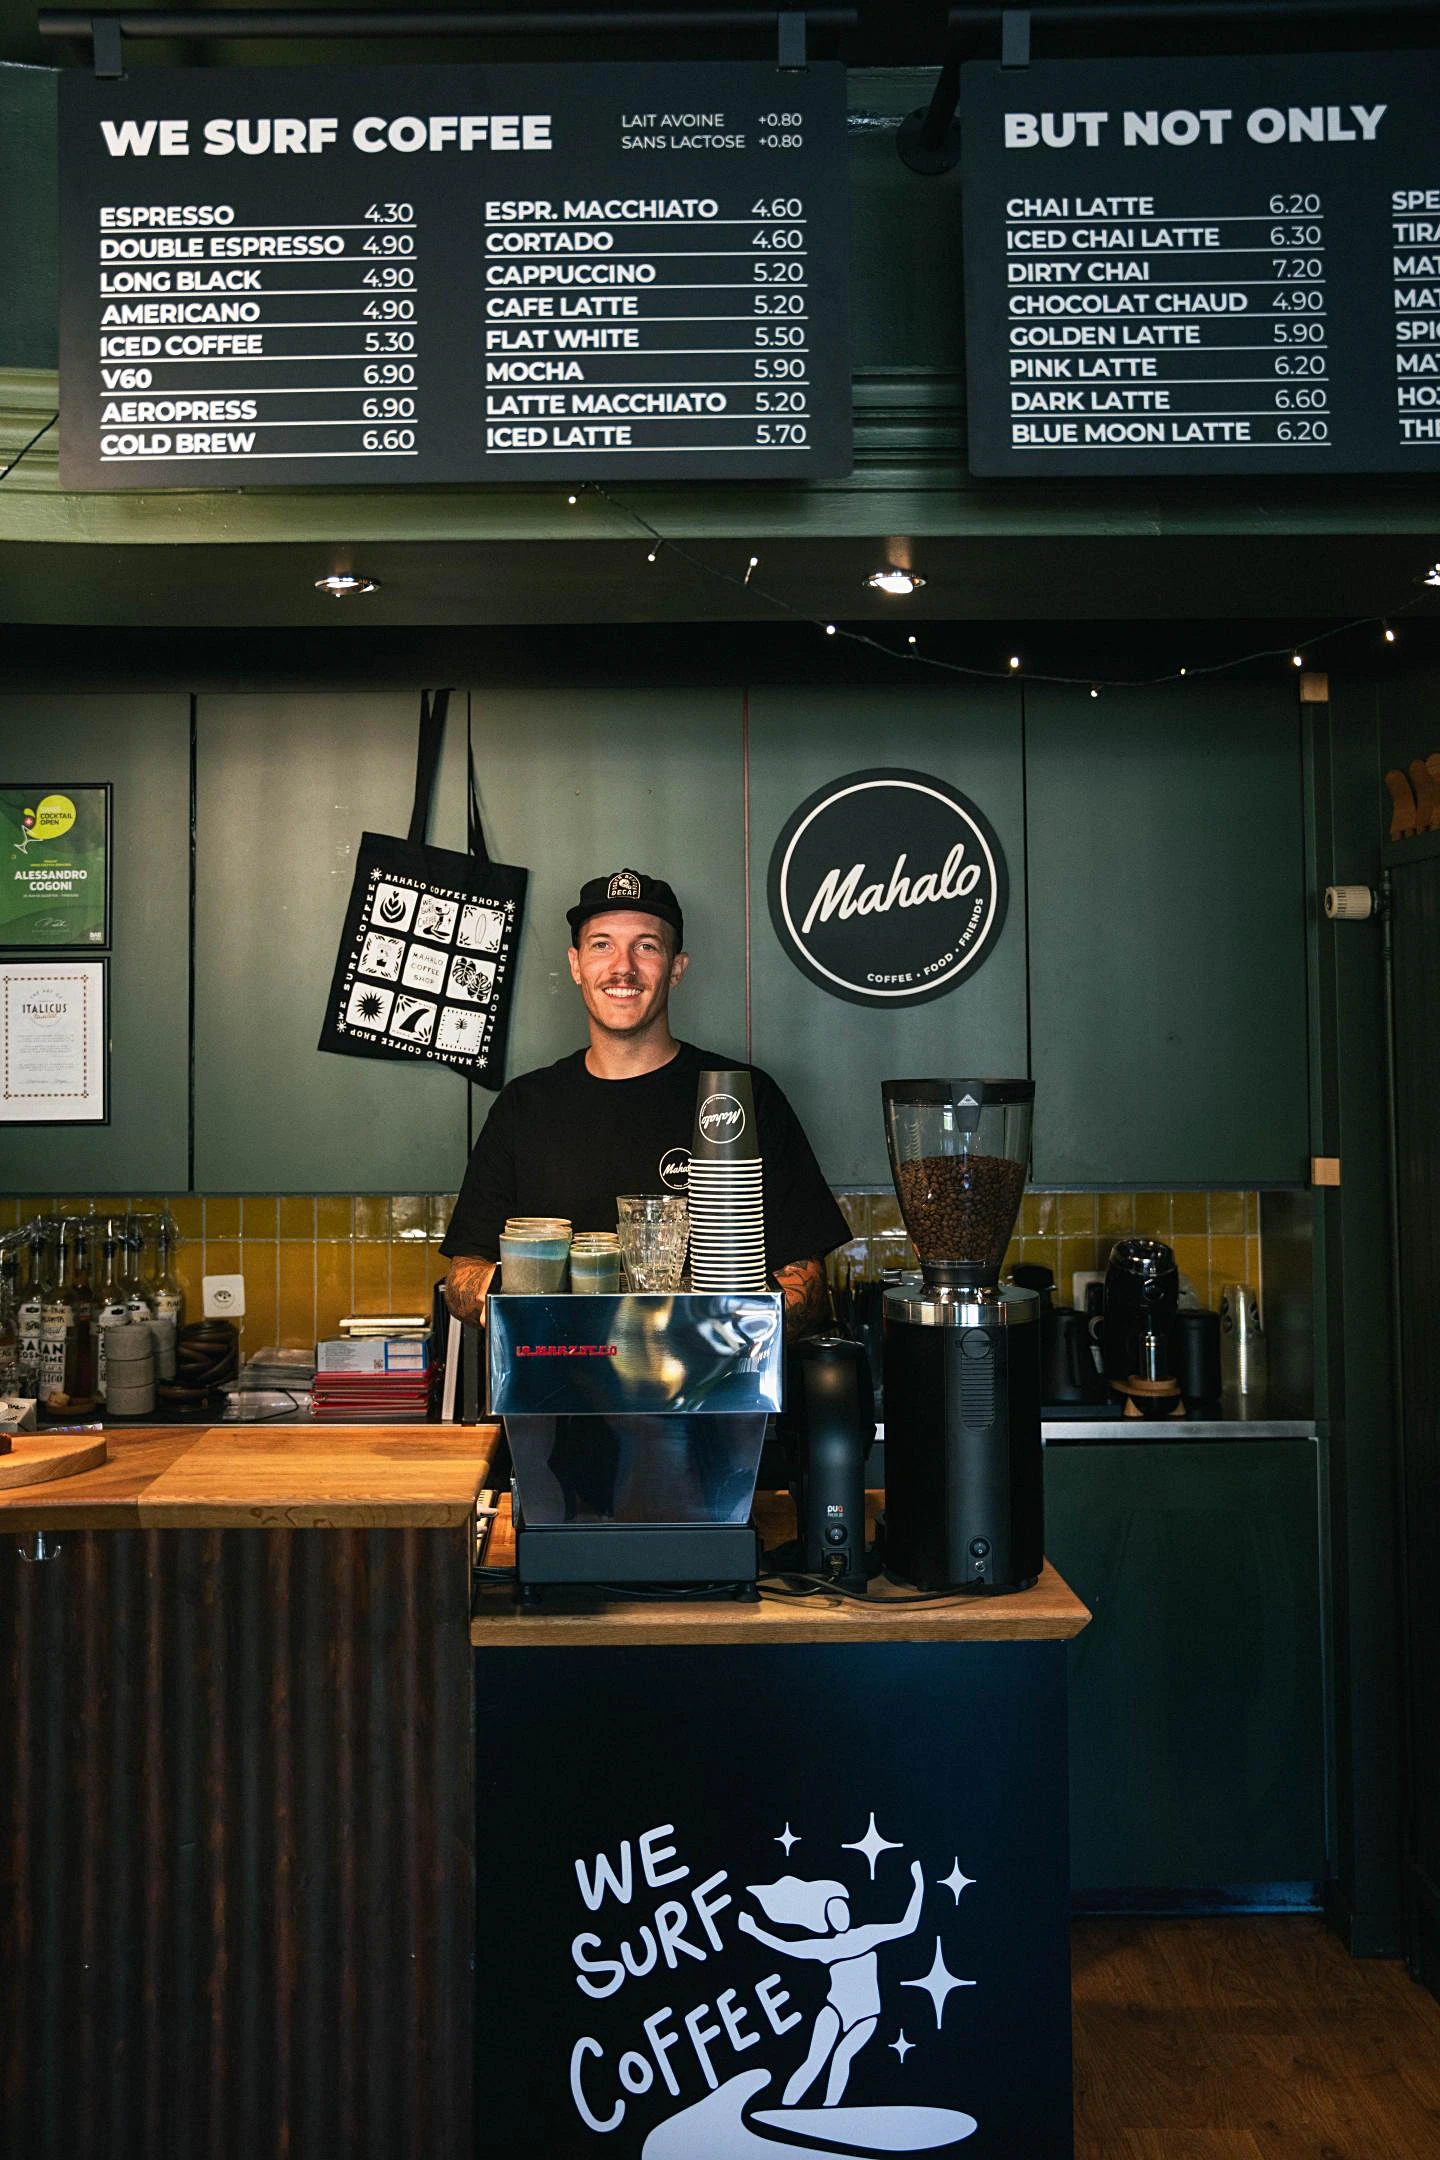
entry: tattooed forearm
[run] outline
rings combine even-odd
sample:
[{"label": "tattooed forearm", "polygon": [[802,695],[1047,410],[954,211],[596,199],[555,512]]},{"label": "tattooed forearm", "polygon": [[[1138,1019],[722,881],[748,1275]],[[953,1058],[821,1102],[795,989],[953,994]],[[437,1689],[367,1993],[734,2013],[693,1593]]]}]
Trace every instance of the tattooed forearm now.
[{"label": "tattooed forearm", "polygon": [[485,1316],[485,1301],[497,1264],[477,1257],[457,1256],[451,1260],[444,1286],[447,1305],[453,1315],[465,1322],[483,1323]]},{"label": "tattooed forearm", "polygon": [[787,1337],[802,1335],[828,1323],[830,1319],[830,1300],[822,1263],[817,1257],[787,1264],[775,1270],[773,1280],[784,1297],[784,1326]]}]

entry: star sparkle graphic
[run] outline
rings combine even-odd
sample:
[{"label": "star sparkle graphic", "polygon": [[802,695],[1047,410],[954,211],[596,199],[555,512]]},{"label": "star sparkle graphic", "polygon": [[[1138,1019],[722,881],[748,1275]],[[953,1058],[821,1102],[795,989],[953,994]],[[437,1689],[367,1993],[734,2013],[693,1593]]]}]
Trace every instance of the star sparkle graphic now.
[{"label": "star sparkle graphic", "polygon": [[940,1939],[937,1933],[934,1957],[930,1971],[925,1977],[900,1982],[901,1985],[922,1989],[930,1995],[936,2012],[937,2031],[943,2028],[943,2009],[949,1994],[957,1989],[976,1985],[975,1981],[963,1980],[951,1974],[945,1964]]},{"label": "star sparkle graphic", "polygon": [[874,1882],[878,1855],[883,1851],[891,1849],[898,1850],[902,1849],[898,1842],[885,1840],[877,1828],[875,1815],[872,1809],[868,1828],[863,1838],[843,1845],[842,1849],[859,1851],[866,1856],[869,1866],[870,1879]]},{"label": "star sparkle graphic", "polygon": [[902,2065],[907,2054],[913,2050],[915,2044],[908,2041],[902,2027],[897,2041],[888,2044],[892,2050],[896,2053]]},{"label": "star sparkle graphic", "polygon": [[972,1885],[976,1879],[964,1875],[956,1857],[949,1875],[944,1878],[937,1879],[937,1886],[946,1888],[952,1891],[957,1907],[963,1889]]},{"label": "star sparkle graphic", "polygon": [[784,1830],[772,1841],[781,1843],[788,1859],[792,1847],[802,1841],[798,1835],[793,1833],[787,1819]]}]

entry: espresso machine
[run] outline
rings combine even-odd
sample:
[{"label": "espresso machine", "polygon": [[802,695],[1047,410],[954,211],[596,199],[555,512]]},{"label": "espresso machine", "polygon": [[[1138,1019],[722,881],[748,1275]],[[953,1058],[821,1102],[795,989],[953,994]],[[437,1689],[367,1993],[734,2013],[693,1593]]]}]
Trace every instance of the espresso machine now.
[{"label": "espresso machine", "polygon": [[1000,1592],[1029,1587],[1043,1566],[1043,1492],[1040,1417],[1039,1301],[1034,1290],[999,1284],[1000,1267],[1019,1211],[1028,1163],[1035,1084],[1023,1079],[919,1079],[882,1082],[890,1165],[905,1226],[920,1259],[922,1274],[886,1291],[883,1304],[886,1474],[885,1553],[887,1568],[923,1588]]}]

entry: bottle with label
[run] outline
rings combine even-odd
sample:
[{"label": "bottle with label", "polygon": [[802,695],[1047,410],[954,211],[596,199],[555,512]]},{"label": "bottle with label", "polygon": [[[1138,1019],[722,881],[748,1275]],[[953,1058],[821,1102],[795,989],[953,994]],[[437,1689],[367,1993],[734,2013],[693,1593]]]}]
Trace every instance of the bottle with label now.
[{"label": "bottle with label", "polygon": [[40,1401],[54,1414],[73,1416],[93,1408],[96,1403],[94,1301],[89,1279],[87,1235],[81,1220],[67,1217],[61,1224],[59,1282],[43,1308],[40,1347]]},{"label": "bottle with label", "polygon": [[176,1342],[179,1330],[184,1324],[184,1295],[172,1271],[172,1257],[175,1234],[173,1223],[167,1214],[157,1217],[155,1261],[149,1284],[156,1352],[156,1374],[159,1381],[174,1380],[176,1367]]},{"label": "bottle with label", "polygon": [[108,1337],[114,1328],[128,1324],[129,1318],[119,1266],[120,1239],[113,1221],[106,1224],[102,1247],[101,1271],[96,1293],[96,1387],[102,1401],[106,1398]]},{"label": "bottle with label", "polygon": [[28,1274],[20,1291],[18,1308],[20,1391],[23,1396],[35,1398],[39,1392],[39,1361],[42,1310],[47,1298],[54,1288],[51,1240],[44,1222],[37,1220],[29,1226],[26,1242]]},{"label": "bottle with label", "polygon": [[122,1236],[122,1270],[121,1277],[129,1321],[134,1322],[148,1322],[152,1317],[149,1289],[143,1270],[144,1229],[141,1218],[127,1215]]},{"label": "bottle with label", "polygon": [[20,1392],[19,1363],[19,1334],[17,1320],[17,1301],[18,1253],[12,1246],[0,1253],[0,1398],[17,1398]]}]

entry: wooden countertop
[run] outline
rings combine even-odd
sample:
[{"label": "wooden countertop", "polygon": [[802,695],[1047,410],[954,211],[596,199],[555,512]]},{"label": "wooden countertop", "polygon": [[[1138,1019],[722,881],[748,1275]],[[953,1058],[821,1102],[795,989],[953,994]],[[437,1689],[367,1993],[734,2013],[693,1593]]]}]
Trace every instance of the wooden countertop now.
[{"label": "wooden countertop", "polygon": [[[1029,1591],[994,1597],[966,1596],[918,1605],[901,1604],[905,1587],[876,1581],[863,1602],[821,1592],[802,1598],[763,1595],[758,1603],[677,1600],[670,1604],[575,1592],[549,1598],[542,1610],[518,1609],[505,1585],[480,1587],[471,1622],[471,1643],[485,1648],[769,1645],[789,1643],[922,1642],[1014,1642],[1070,1639],[1087,1625],[1091,1615],[1047,1560],[1039,1582]],[[786,1495],[757,1494],[754,1512],[767,1550],[794,1534],[793,1510]],[[487,1566],[514,1565],[514,1536],[507,1499],[503,1501],[485,1557]],[[866,1495],[870,1533],[879,1494]]]},{"label": "wooden countertop", "polygon": [[488,1474],[498,1430],[494,1425],[277,1425],[156,1426],[106,1432],[111,1459],[92,1471],[54,1482],[0,1490],[0,1526],[9,1530],[123,1528],[433,1528],[464,1524]]}]

